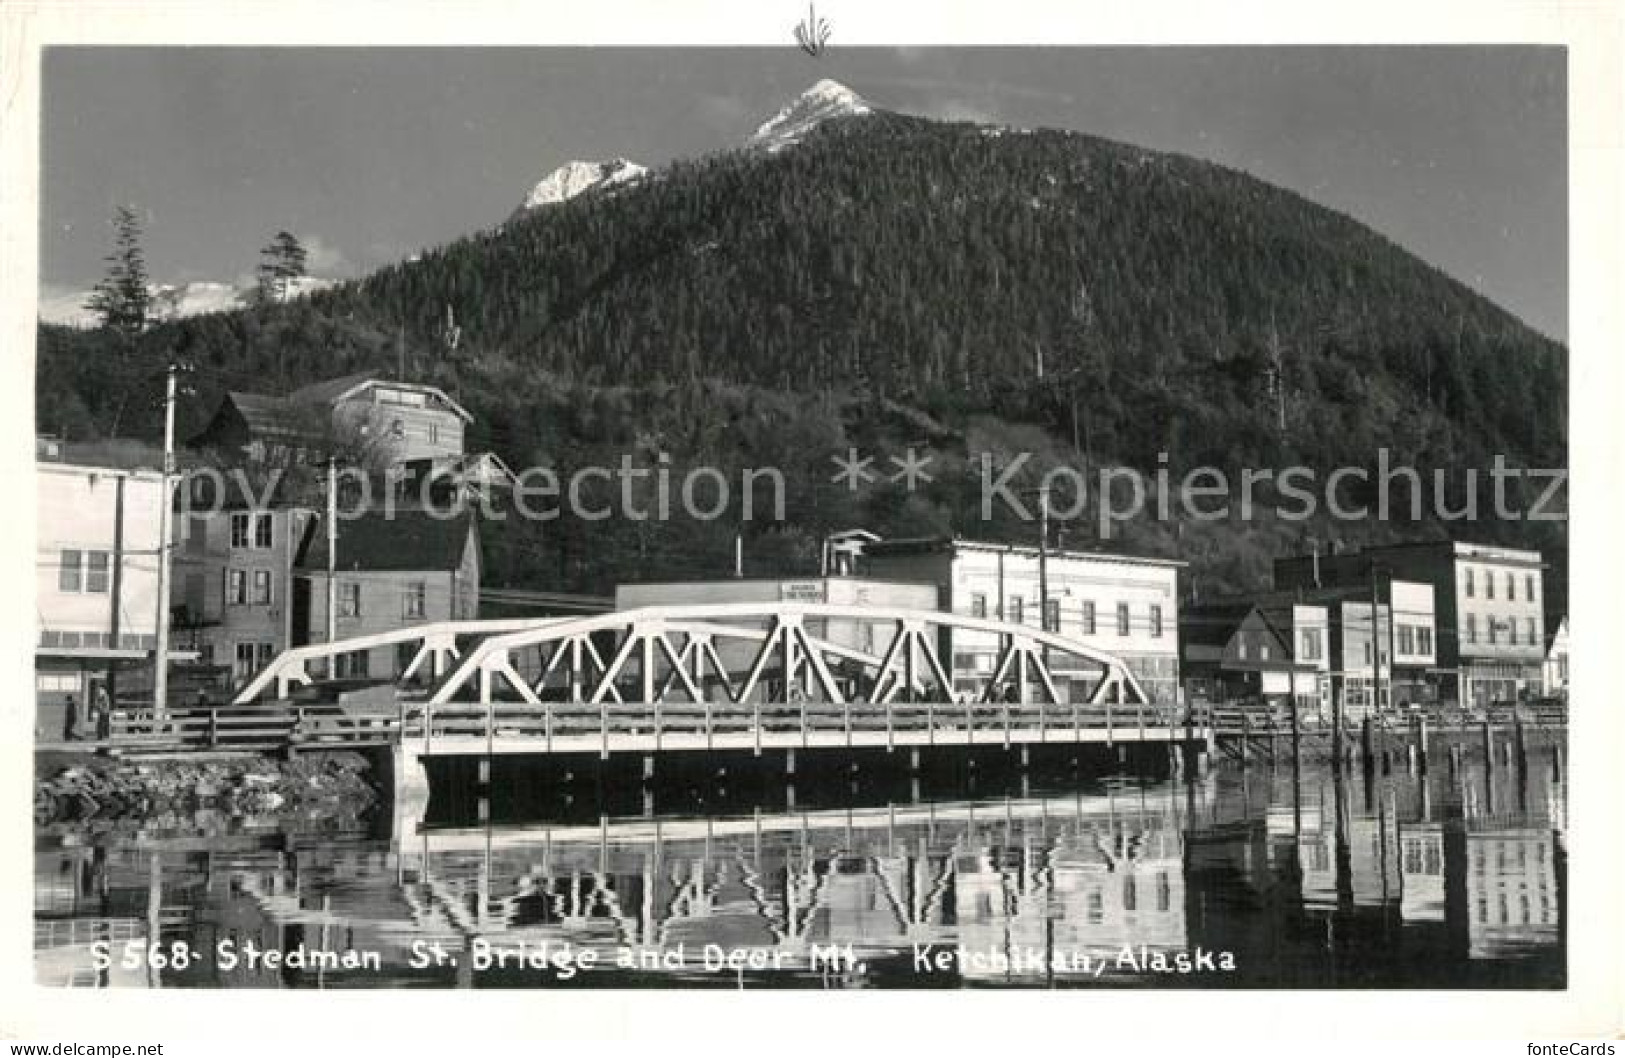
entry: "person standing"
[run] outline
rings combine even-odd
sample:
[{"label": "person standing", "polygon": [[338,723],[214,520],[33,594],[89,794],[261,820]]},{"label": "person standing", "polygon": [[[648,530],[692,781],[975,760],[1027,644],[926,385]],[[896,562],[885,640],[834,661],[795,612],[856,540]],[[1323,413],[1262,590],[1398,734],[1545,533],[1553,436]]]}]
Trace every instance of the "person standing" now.
[{"label": "person standing", "polygon": [[98,740],[107,740],[110,736],[111,725],[112,703],[107,688],[105,684],[98,684],[95,691],[92,709],[92,721],[94,726],[95,736]]},{"label": "person standing", "polygon": [[75,696],[69,693],[65,699],[64,709],[63,740],[69,742],[78,740],[79,711]]}]

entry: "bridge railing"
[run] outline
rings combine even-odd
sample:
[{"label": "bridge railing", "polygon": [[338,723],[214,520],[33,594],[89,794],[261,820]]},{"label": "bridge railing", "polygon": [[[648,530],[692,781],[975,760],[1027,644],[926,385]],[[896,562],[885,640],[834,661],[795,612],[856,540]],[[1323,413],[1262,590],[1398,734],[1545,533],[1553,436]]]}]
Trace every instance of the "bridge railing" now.
[{"label": "bridge railing", "polygon": [[[1368,716],[1377,732],[1408,733],[1425,720],[1429,730],[1438,733],[1477,730],[1487,723],[1494,727],[1509,727],[1521,724],[1529,728],[1548,729],[1567,727],[1568,713],[1566,705],[1556,703],[1503,704],[1482,710],[1463,710],[1459,708],[1433,706],[1408,710],[1361,711],[1358,715],[1344,714],[1345,729],[1352,734],[1357,734]],[[1190,708],[1195,723],[1212,727],[1217,734],[1226,735],[1285,733],[1292,729],[1289,707],[1270,708],[1256,704],[1224,703],[1199,703]],[[1299,721],[1303,732],[1323,733],[1331,731],[1331,720],[1316,717],[1305,717]]]}]

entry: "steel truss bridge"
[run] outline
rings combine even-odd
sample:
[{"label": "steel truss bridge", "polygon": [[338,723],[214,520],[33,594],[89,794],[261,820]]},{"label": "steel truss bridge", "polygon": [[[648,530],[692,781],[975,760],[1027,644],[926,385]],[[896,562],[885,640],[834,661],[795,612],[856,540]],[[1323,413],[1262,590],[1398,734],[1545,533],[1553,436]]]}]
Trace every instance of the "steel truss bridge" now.
[{"label": "steel truss bridge", "polygon": [[[660,606],[578,617],[438,623],[286,650],[241,690],[234,705],[288,697],[343,655],[393,646],[405,659],[392,711],[378,711],[359,730],[413,745],[422,755],[697,750],[1003,743],[1118,741],[1203,737],[1188,728],[1176,735],[1173,705],[1155,705],[1123,659],[1079,641],[1038,629],[944,612],[861,606],[776,602]],[[306,741],[344,741],[340,724],[327,734],[313,729]],[[975,670],[955,669],[955,653],[977,655]]]}]

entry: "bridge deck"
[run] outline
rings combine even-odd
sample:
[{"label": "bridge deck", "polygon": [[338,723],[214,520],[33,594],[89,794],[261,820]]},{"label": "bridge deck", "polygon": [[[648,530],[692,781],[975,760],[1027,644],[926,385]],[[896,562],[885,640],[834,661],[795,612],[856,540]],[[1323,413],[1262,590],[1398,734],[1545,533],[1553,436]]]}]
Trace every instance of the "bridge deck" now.
[{"label": "bridge deck", "polygon": [[421,756],[591,753],[595,754],[779,750],[1102,743],[1206,739],[1207,727],[1179,723],[1172,714],[1151,707],[1029,703],[918,703],[848,704],[668,703],[657,703],[421,706],[402,718],[402,747]]}]

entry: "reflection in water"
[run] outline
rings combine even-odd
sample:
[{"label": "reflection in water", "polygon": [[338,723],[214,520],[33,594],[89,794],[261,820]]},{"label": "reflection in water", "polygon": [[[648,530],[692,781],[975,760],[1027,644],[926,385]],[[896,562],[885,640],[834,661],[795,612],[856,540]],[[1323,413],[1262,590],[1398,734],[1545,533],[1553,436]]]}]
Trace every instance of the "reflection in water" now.
[{"label": "reflection in water", "polygon": [[[360,835],[247,832],[195,836],[125,831],[56,830],[40,835],[35,871],[36,973],[41,983],[104,987],[292,987],[634,985],[952,986],[970,984],[1134,984],[1185,987],[1560,987],[1562,983],[1563,786],[1532,775],[1520,796],[1507,778],[1344,778],[1282,768],[1227,769],[1190,783],[1112,779],[1013,798],[742,815],[426,829],[398,842]],[[377,953],[375,966],[249,962],[253,951]],[[1234,972],[1163,973],[1180,959],[1201,970],[1200,952],[1233,957]]]}]

